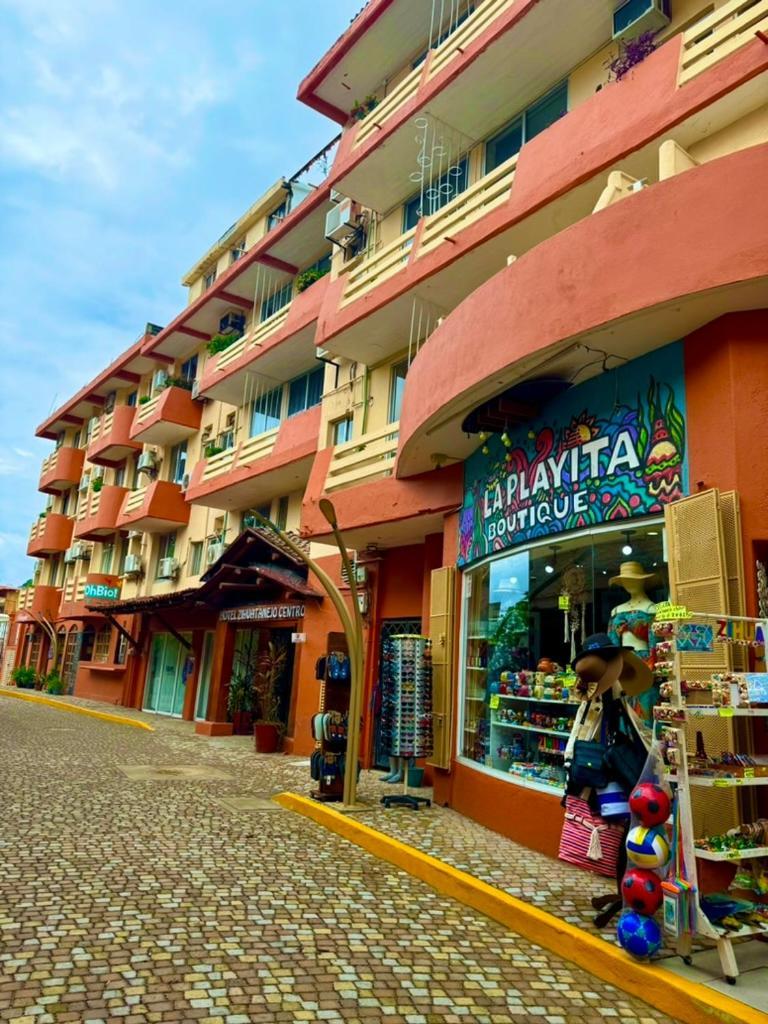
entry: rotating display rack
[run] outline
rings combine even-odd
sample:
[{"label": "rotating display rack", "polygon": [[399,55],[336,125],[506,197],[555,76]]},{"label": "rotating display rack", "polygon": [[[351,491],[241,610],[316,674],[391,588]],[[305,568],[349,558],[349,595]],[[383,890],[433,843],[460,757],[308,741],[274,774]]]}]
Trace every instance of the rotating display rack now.
[{"label": "rotating display rack", "polygon": [[384,642],[381,668],[383,697],[382,708],[382,730],[385,746],[391,756],[400,758],[403,765],[403,793],[384,796],[381,801],[385,807],[402,806],[419,809],[421,805],[430,806],[430,799],[408,793],[408,763],[410,759],[428,757],[432,752],[432,680],[431,643],[428,637],[414,634],[399,634]]}]

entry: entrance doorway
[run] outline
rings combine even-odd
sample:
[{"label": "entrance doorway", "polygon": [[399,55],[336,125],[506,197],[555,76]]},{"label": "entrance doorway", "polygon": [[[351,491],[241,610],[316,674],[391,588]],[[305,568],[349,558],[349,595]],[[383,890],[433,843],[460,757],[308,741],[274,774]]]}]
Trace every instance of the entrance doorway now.
[{"label": "entrance doorway", "polygon": [[[379,638],[378,667],[382,665],[383,649],[385,641],[394,635],[405,634],[420,634],[422,629],[421,618],[405,618],[403,619],[386,619],[381,621]],[[375,768],[385,769],[389,767],[388,753],[384,748],[381,725],[381,682],[377,679],[373,713],[374,725],[373,764]]]},{"label": "entrance doorway", "polygon": [[62,679],[66,693],[72,696],[74,692],[81,650],[82,632],[77,630],[73,627],[69,632],[64,643],[64,649],[62,653]]},{"label": "entrance doorway", "polygon": [[[186,679],[188,674],[189,651],[175,636],[168,633],[153,634],[143,709],[148,711],[180,718],[183,711]],[[185,639],[189,639],[189,634],[182,634]]]},{"label": "entrance doorway", "polygon": [[198,687],[195,714],[195,720],[205,720],[207,714],[211,677],[213,659],[214,639],[215,635],[213,631],[209,631],[204,634],[200,671],[198,678]]}]

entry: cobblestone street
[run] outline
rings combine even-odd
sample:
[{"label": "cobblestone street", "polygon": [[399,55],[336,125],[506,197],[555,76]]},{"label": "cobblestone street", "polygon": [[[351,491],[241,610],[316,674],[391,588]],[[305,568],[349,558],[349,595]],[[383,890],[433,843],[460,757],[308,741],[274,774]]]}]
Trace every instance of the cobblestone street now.
[{"label": "cobblestone street", "polygon": [[607,1020],[652,1024],[670,1019],[472,912],[310,822],[268,802],[269,795],[285,789],[307,791],[306,761],[253,755],[245,740],[199,740],[185,724],[157,720],[154,734],[5,699],[0,704],[0,772],[3,814],[0,832],[0,1020],[24,1024],[73,1021],[201,1021],[219,1024],[284,1021],[496,1022],[534,1018],[553,1024]]}]

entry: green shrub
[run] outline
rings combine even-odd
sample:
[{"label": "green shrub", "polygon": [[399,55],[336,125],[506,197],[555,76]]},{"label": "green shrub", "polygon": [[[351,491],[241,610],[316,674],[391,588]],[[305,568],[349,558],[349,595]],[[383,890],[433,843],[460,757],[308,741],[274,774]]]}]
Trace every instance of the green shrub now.
[{"label": "green shrub", "polygon": [[214,443],[206,445],[204,452],[204,457],[207,459],[219,454],[225,450],[224,448],[219,446]]},{"label": "green shrub", "polygon": [[59,695],[64,692],[64,685],[58,671],[54,670],[46,676],[44,683],[44,688],[48,694]]},{"label": "green shrub", "polygon": [[151,396],[147,395],[146,395],[139,397],[138,402],[139,405],[142,405],[147,404],[150,400],[151,402]]},{"label": "green shrub", "polygon": [[207,348],[209,354],[214,355],[223,351],[230,347],[240,336],[236,333],[228,333],[226,334],[217,334],[212,337],[208,343]]},{"label": "green shrub", "polygon": [[34,669],[28,666],[18,666],[12,673],[11,678],[18,688],[29,689],[33,689],[36,681],[36,673]]},{"label": "green shrub", "polygon": [[297,292],[301,293],[329,272],[329,267],[323,270],[313,267],[299,274],[296,280],[296,286]]},{"label": "green shrub", "polygon": [[91,481],[91,488],[94,492],[98,492],[102,489],[104,482],[103,477],[97,477]]}]

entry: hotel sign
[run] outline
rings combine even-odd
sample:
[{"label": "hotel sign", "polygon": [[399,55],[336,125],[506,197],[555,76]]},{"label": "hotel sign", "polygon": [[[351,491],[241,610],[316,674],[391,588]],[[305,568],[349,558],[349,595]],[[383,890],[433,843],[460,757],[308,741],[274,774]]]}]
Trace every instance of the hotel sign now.
[{"label": "hotel sign", "polygon": [[221,612],[219,617],[220,621],[231,622],[264,622],[291,621],[305,617],[305,604],[275,603],[273,604],[263,604],[227,609]]},{"label": "hotel sign", "polygon": [[464,564],[528,541],[571,530],[663,512],[664,505],[683,497],[687,488],[684,377],[681,344],[675,343],[566,391],[545,406],[539,420],[488,439],[485,452],[478,450],[465,464],[465,494],[461,513],[459,564]]}]

